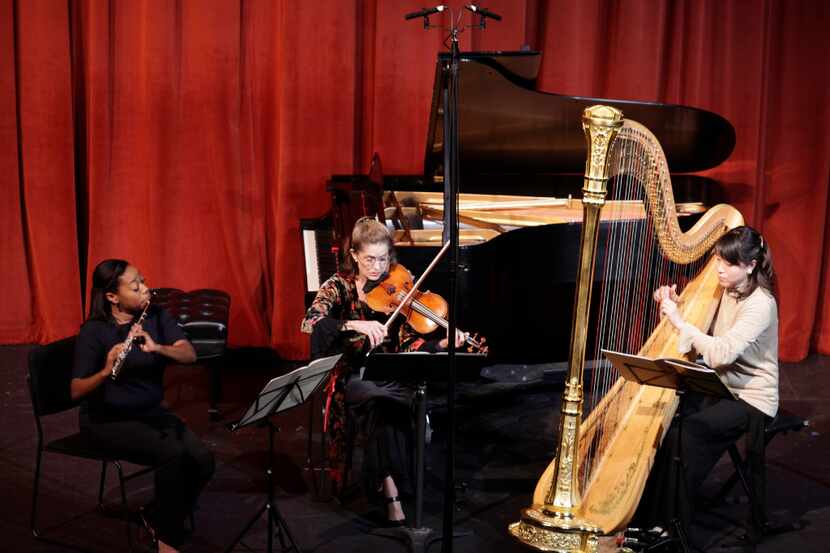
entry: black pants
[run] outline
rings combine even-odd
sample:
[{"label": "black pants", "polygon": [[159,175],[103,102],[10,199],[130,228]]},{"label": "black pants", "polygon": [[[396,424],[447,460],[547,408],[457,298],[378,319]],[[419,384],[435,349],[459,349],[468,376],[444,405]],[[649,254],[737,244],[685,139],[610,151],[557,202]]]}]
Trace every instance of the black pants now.
[{"label": "black pants", "polygon": [[[667,528],[673,520],[678,520],[688,532],[694,514],[694,507],[703,483],[723,453],[743,435],[747,435],[747,451],[762,453],[749,456],[750,472],[757,483],[763,484],[763,469],[764,429],[768,416],[742,400],[717,399],[694,394],[685,394],[682,399],[675,419],[658,452],[642,498],[633,522],[634,526],[649,527],[657,525]],[[763,486],[753,484],[760,504],[763,504]]]},{"label": "black pants", "polygon": [[413,440],[414,436],[411,405],[412,407],[413,389],[395,382],[378,383],[362,380],[356,375],[351,375],[345,389],[345,400],[349,410],[349,416],[356,416],[359,427],[366,437],[362,474],[365,487],[370,496],[379,489],[384,479],[388,476],[392,477],[400,494],[411,494],[413,490]]},{"label": "black pants", "polygon": [[156,416],[129,420],[98,420],[81,414],[80,421],[81,431],[86,433],[95,444],[117,458],[140,465],[158,467],[155,473],[155,501],[148,510],[148,514],[160,540],[175,547],[180,546],[184,538],[184,521],[194,507],[197,497],[215,472],[214,456],[197,437],[173,414],[165,410]]}]

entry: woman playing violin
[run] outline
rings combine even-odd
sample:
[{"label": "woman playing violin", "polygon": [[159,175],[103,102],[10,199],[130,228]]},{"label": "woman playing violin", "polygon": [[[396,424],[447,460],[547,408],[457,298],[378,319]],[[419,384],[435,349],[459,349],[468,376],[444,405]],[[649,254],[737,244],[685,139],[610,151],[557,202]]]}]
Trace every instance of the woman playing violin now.
[{"label": "woman playing violin", "polygon": [[[419,336],[407,323],[396,320],[387,329],[382,322],[388,315],[374,311],[367,305],[367,294],[382,282],[395,262],[394,244],[388,229],[375,219],[364,217],[357,221],[351,235],[351,246],[341,270],[322,284],[314,301],[302,321],[301,330],[311,335],[312,357],[343,352],[343,358],[336,369],[329,386],[327,430],[329,434],[329,456],[335,480],[342,478],[345,408],[346,404],[358,418],[361,428],[367,436],[363,473],[366,490],[385,498],[387,522],[391,525],[404,525],[405,518],[398,494],[411,493],[412,433],[411,408],[413,389],[396,382],[379,383],[360,380],[359,371],[370,348],[381,352],[420,351],[436,352],[447,348],[447,337],[430,339]],[[456,343],[459,347],[467,337],[459,332]]]}]

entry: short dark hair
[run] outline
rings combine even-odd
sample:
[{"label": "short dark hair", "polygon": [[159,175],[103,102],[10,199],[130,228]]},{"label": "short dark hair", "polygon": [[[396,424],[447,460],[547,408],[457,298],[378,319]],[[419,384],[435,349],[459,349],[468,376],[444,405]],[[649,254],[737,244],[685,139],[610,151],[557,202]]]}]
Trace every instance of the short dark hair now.
[{"label": "short dark hair", "polygon": [[113,321],[111,306],[106,297],[106,293],[117,293],[120,278],[124,273],[129,265],[128,261],[121,259],[107,259],[100,262],[96,267],[92,275],[92,283],[90,308],[88,320]]},{"label": "short dark hair", "polygon": [[714,247],[714,253],[732,265],[740,264],[751,265],[754,260],[756,264],[754,269],[748,276],[748,285],[744,290],[738,291],[740,297],[747,297],[759,286],[765,289],[775,297],[775,275],[769,245],[759,232],[750,226],[740,226],[730,230],[717,241]]}]

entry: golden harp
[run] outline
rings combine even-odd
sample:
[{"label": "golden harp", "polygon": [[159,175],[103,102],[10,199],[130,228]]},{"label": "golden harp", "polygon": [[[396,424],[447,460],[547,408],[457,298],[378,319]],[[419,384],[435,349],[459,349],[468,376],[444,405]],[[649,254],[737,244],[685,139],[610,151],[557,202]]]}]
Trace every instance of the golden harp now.
[{"label": "golden harp", "polygon": [[[608,535],[626,526],[636,510],[658,447],[678,406],[675,391],[622,381],[599,353],[601,348],[653,357],[682,357],[677,350],[677,336],[669,323],[661,320],[650,294],[661,284],[678,283],[682,291],[680,308],[685,320],[706,331],[712,322],[721,293],[713,263],[708,254],[715,242],[729,229],[744,223],[741,214],[731,206],[720,204],[709,210],[684,233],[679,224],[665,155],[653,134],[636,122],[623,119],[621,111],[607,106],[592,106],[583,113],[583,128],[589,146],[583,188],[583,223],[567,377],[561,405],[557,454],[536,485],[532,506],[522,511],[521,520],[508,528],[519,541],[539,550],[571,553],[596,551],[598,535]],[[608,223],[620,228],[608,228],[601,248],[599,244],[600,214],[610,190],[619,202],[645,202],[648,219]],[[582,383],[588,346],[592,346],[593,375],[591,383]],[[595,273],[602,274],[599,301],[594,301],[596,321],[590,320]],[[596,325],[596,338],[589,344],[589,325]]]}]

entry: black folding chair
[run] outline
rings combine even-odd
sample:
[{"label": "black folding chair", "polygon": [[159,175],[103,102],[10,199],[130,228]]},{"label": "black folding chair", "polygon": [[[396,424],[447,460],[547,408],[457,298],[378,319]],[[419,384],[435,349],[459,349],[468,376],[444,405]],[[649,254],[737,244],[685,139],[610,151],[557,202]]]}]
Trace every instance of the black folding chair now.
[{"label": "black folding chair", "polygon": [[[756,537],[784,532],[790,530],[798,529],[800,525],[791,523],[781,526],[771,526],[766,515],[766,472],[765,467],[766,461],[765,450],[769,443],[778,435],[801,430],[809,425],[809,421],[784,410],[779,410],[777,416],[766,424],[763,430],[763,447],[758,451],[747,450],[746,455],[742,456],[736,444],[731,445],[727,451],[734,466],[734,472],[722,486],[712,501],[715,504],[723,502],[736,484],[740,482],[741,486],[749,501],[752,513],[753,531]],[[749,438],[748,443],[755,442]]]},{"label": "black folding chair", "polygon": [[81,432],[46,441],[42,424],[42,418],[76,408],[78,404],[71,399],[70,389],[75,343],[75,336],[34,348],[29,355],[29,371],[27,379],[38,434],[35,473],[30,526],[33,534],[37,539],[46,537],[37,529],[37,511],[42,455],[47,452],[101,462],[101,474],[98,493],[98,508],[103,510],[103,497],[107,466],[111,463],[117,471],[121,498],[121,507],[126,525],[128,547],[132,551],[133,543],[125,482],[153,471],[157,467],[147,467],[125,475],[120,461],[96,448]]}]

